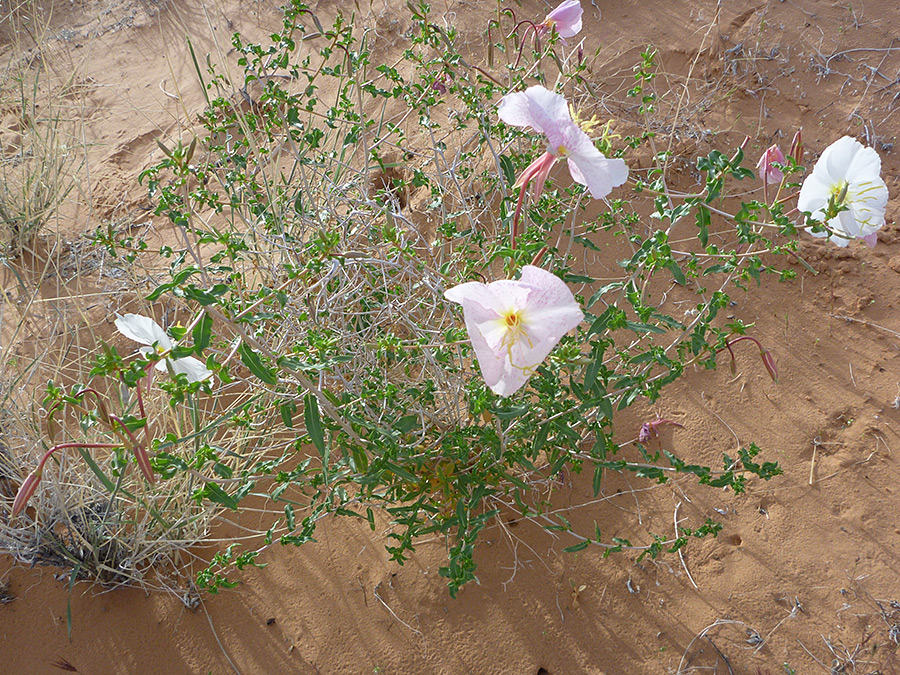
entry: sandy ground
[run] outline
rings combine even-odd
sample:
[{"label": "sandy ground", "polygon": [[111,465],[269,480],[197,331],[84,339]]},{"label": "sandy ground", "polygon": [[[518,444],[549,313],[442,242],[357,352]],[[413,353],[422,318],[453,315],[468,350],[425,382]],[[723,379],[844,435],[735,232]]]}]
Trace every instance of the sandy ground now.
[{"label": "sandy ground", "polygon": [[[0,671],[12,673],[451,673],[598,674],[685,673],[896,673],[900,618],[898,499],[900,438],[900,242],[895,195],[876,249],[855,242],[846,250],[806,237],[800,254],[817,270],[786,284],[768,280],[731,308],[777,356],[781,383],[773,384],[751,355],[741,361],[737,377],[727,370],[691,372],[650,409],[627,411],[617,426],[634,429],[657,412],[684,425],[654,441],[691,461],[717,465],[721,454],[755,441],[786,473],[739,496],[696,486],[687,480],[662,487],[613,481],[604,490],[649,488],[602,511],[593,500],[589,477],[570,476],[555,496],[561,503],[585,505],[572,511],[572,523],[591,529],[595,519],[615,536],[617,508],[638,519],[647,531],[672,532],[674,514],[694,518],[712,515],[725,525],[718,539],[692,543],[678,556],[635,564],[632,557],[560,553],[570,542],[516,525],[486,530],[479,556],[479,585],[469,585],[452,601],[436,571],[444,556],[443,542],[426,543],[403,568],[388,562],[381,538],[357,523],[331,522],[320,527],[317,544],[266,553],[266,569],[245,571],[241,585],[190,608],[176,595],[75,585],[71,594],[72,636],[67,635],[68,578],[53,568],[26,569],[0,557],[0,577],[11,601],[0,606]],[[719,13],[711,0],[586,1],[585,30],[603,49],[592,77],[600,88],[622,77],[648,43],[658,47],[662,75],[656,86],[678,96],[690,72],[691,89],[676,133],[680,154],[733,145],[749,134],[752,154],[802,127],[811,162],[829,142],[847,133],[880,150],[891,195],[900,194],[895,146],[900,128],[900,11],[893,0],[723,2]],[[45,1],[55,73],[73,73],[72,107],[84,120],[91,182],[67,206],[70,239],[101,222],[138,216],[147,199],[136,175],[160,156],[156,141],[170,138],[190,124],[203,103],[183,37],[190,34],[199,52],[214,54],[236,28],[256,39],[278,20],[273,3],[128,0]],[[440,10],[462,26],[477,50],[491,9],[472,2],[450,2]],[[380,38],[386,54],[402,50],[407,17],[402,2],[362,9],[392,28]],[[104,282],[90,277],[69,281],[68,294]],[[518,13],[541,18],[547,8],[528,0]],[[317,10],[329,13],[348,2],[319,2]]]}]

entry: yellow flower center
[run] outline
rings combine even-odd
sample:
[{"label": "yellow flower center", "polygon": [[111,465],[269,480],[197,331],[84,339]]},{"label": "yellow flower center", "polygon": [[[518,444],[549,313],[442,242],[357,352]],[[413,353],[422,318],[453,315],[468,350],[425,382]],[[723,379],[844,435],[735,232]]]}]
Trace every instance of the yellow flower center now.
[{"label": "yellow flower center", "polygon": [[511,364],[516,368],[528,373],[533,372],[533,368],[528,366],[523,366],[513,362],[512,348],[523,338],[530,347],[534,346],[526,330],[526,323],[523,310],[510,309],[501,315],[500,319],[507,330],[502,340],[502,344],[506,349],[507,354]]},{"label": "yellow flower center", "polygon": [[849,185],[846,180],[843,180],[832,186],[830,191],[831,195],[834,199],[835,206],[840,206],[846,198]]},{"label": "yellow flower center", "polygon": [[[594,128],[602,124],[595,114],[589,119],[582,118],[581,113],[577,111],[570,105],[570,113],[573,121],[589,136]],[[609,123],[607,123],[607,128],[608,130]]]}]

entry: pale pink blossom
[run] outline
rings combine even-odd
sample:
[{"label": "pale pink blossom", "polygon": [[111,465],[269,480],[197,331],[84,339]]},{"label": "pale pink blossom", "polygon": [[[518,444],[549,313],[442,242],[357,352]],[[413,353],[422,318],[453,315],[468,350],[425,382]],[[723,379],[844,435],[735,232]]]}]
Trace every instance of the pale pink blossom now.
[{"label": "pale pink blossom", "polygon": [[539,36],[553,30],[557,33],[565,45],[565,38],[573,37],[582,30],[583,9],[579,0],[565,0],[546,16],[544,22],[538,25],[536,30]]},{"label": "pale pink blossom", "polygon": [[[165,354],[171,351],[174,345],[165,331],[154,321],[150,318],[134,314],[128,314],[116,317],[115,324],[118,331],[130,339],[147,346],[138,349],[145,357],[150,353]],[[202,381],[212,376],[212,372],[208,370],[202,362],[193,357],[174,358],[167,356],[156,363],[156,369],[167,373],[171,367],[172,372],[185,374],[190,382]]]},{"label": "pale pink blossom", "polygon": [[583,313],[566,284],[555,275],[536,267],[529,265],[524,267],[519,281],[501,280],[486,284],[475,282],[464,283],[446,291],[445,296],[448,300],[462,304],[467,330],[486,384],[498,395],[510,396],[523,386],[561,338],[583,320]]},{"label": "pale pink blossom", "polygon": [[512,93],[505,96],[498,107],[498,116],[506,123],[513,126],[531,128],[547,137],[547,151],[523,171],[515,185],[523,187],[534,178],[536,182],[535,194],[539,196],[551,168],[557,159],[565,158],[574,181],[587,187],[592,196],[597,199],[604,199],[613,188],[624,184],[628,176],[628,169],[623,159],[607,159],[596,147],[591,139],[572,118],[568,105],[564,97],[537,84],[522,92]]},{"label": "pale pink blossom", "polygon": [[757,164],[757,168],[760,179],[766,184],[780,184],[784,177],[783,171],[778,167],[774,163],[785,165],[786,161],[783,153],[777,145],[771,145],[761,156]]},{"label": "pale pink blossom", "polygon": [[[829,237],[837,246],[846,247],[851,239],[862,239],[871,247],[877,242],[877,231],[883,227],[889,190],[881,177],[881,159],[874,149],[865,147],[853,138],[845,136],[827,147],[801,187],[797,205],[798,211],[810,214],[813,219],[823,223],[829,231],[809,233],[817,237]],[[824,223],[829,206],[839,206],[842,210]]]}]

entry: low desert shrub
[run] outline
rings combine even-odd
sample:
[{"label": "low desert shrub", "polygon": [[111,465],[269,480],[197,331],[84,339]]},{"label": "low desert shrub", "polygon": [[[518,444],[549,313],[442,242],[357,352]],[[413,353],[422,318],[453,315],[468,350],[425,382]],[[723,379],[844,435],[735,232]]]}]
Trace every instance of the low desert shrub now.
[{"label": "low desert shrub", "polygon": [[[47,475],[64,481],[73,449],[93,468],[94,444],[107,463],[93,473],[110,496],[128,499],[129,528],[148,521],[168,527],[192,521],[195,504],[239,511],[248,499],[265,499],[274,522],[253,542],[227,547],[199,577],[211,592],[230,583],[228,571],[251,564],[273,543],[300,545],[313,540],[318,521],[334,515],[358,519],[373,530],[385,527],[390,558],[403,563],[424,537],[445,537],[448,563],[439,570],[453,593],[475,577],[478,534],[505,513],[534,523],[564,539],[567,552],[596,548],[653,557],[720,530],[713,518],[703,518],[668,536],[635,528],[628,538],[577,529],[553,500],[552,487],[561,475],[587,473],[597,496],[612,472],[660,483],[685,475],[712,487],[742,491],[751,477],[767,480],[781,471],[752,444],[722,458],[717,466],[697,465],[648,443],[668,420],[649,420],[632,440],[614,428],[617,413],[639,402],[653,402],[690,368],[715,368],[724,354],[733,369],[741,351],[753,345],[761,358],[744,363],[778,378],[773,356],[744,322],[727,316],[733,293],[751,292],[765,274],[789,280],[794,268],[777,264],[795,253],[799,227],[846,242],[870,234],[854,217],[877,229],[877,199],[866,216],[855,208],[867,199],[852,176],[837,177],[806,200],[811,217],[790,211],[802,150],[799,134],[787,155],[767,152],[758,168],[764,184],[744,165],[744,149],[712,150],[692,163],[689,185],[675,187],[670,155],[655,142],[670,112],[655,87],[655,52],[646,50],[619,98],[596,91],[587,42],[564,45],[561,38],[576,28],[572,2],[542,24],[518,19],[505,9],[484,29],[490,43],[485,63],[468,54],[459,30],[434,17],[425,2],[412,3],[406,50],[396,64],[377,63],[375,37],[359,16],[338,13],[329,26],[299,0],[285,8],[283,25],[266,45],[233,38],[244,76],[238,83],[195,53],[195,66],[209,100],[196,132],[162,146],[164,157],[141,176],[177,241],[152,251],[147,241],[100,230],[94,236],[113,256],[163,262],[168,270],[145,296],[149,303],[176,302],[184,322],[163,329],[148,318],[121,316],[118,329],[143,346],[137,357],[108,345],[92,370],[91,389],[49,387],[46,410],[68,407],[78,431],[22,487],[14,509],[21,519],[39,518]],[[566,159],[572,180],[552,165]]]}]

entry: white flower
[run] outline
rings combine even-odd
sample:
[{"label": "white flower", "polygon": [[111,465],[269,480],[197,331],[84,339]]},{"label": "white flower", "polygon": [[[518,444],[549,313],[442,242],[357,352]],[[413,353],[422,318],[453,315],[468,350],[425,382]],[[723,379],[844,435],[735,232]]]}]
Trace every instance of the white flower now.
[{"label": "white flower", "polygon": [[594,199],[604,199],[613,188],[622,185],[628,178],[628,169],[623,159],[607,159],[596,147],[587,134],[572,118],[565,98],[537,84],[522,92],[512,93],[503,97],[498,108],[498,116],[507,124],[520,127],[528,127],[546,136],[548,143],[547,152],[524,171],[515,185],[524,187],[534,177],[537,183],[536,195],[540,194],[543,183],[557,158],[566,158],[573,181],[587,187]]},{"label": "white flower", "polygon": [[475,282],[464,283],[447,290],[444,295],[448,300],[462,304],[466,326],[486,384],[498,395],[509,396],[521,388],[566,332],[577,326],[583,319],[583,313],[566,284],[553,274],[530,265],[523,268],[519,281],[501,280],[486,284]]},{"label": "white flower", "polygon": [[[127,314],[123,316],[118,315],[115,324],[118,331],[130,339],[147,346],[138,349],[145,356],[152,353],[162,354],[171,351],[173,344],[166,332],[154,321],[150,318],[134,314]],[[193,357],[174,358],[168,357],[157,361],[155,368],[165,373],[171,368],[172,372],[185,374],[189,382],[202,381],[212,376],[212,372],[208,370],[202,362]]]},{"label": "white flower", "polygon": [[[823,223],[831,232],[811,232],[812,236],[821,237],[831,236],[835,244],[845,248],[851,239],[864,239],[869,246],[875,245],[877,231],[884,225],[888,191],[880,175],[882,161],[874,149],[865,147],[855,139],[845,136],[827,147],[803,184],[798,199],[797,208]],[[824,223],[829,203],[845,208]]]}]

